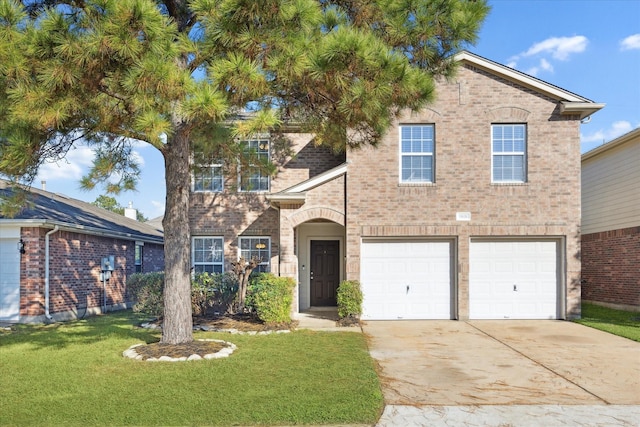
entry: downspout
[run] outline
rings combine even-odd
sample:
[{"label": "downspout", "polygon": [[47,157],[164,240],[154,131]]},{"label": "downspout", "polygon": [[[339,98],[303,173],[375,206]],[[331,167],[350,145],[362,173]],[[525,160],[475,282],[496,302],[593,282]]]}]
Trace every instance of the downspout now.
[{"label": "downspout", "polygon": [[49,320],[53,320],[53,319],[50,313],[50,254],[49,247],[50,245],[49,236],[58,231],[59,231],[59,226],[55,225],[53,229],[46,233],[45,238],[45,317]]}]

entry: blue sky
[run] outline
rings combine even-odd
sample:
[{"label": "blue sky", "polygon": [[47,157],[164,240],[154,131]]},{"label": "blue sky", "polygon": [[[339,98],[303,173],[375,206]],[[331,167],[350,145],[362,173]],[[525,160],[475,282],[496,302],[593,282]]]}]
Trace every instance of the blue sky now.
[{"label": "blue sky", "polygon": [[[492,10],[481,30],[478,43],[469,50],[496,62],[507,65],[596,102],[606,104],[605,108],[593,115],[590,123],[581,125],[581,146],[583,153],[640,126],[640,0],[489,0]],[[130,203],[150,219],[163,214],[165,193],[163,160],[159,152],[150,146],[140,143],[134,150],[142,166],[142,176],[136,192],[123,193],[116,198],[123,207]],[[47,190],[90,202],[103,193],[100,189],[89,192],[79,191],[79,180],[91,163],[91,152],[84,147],[70,152],[66,161],[44,165],[34,186],[39,186],[41,180],[46,180]]]}]

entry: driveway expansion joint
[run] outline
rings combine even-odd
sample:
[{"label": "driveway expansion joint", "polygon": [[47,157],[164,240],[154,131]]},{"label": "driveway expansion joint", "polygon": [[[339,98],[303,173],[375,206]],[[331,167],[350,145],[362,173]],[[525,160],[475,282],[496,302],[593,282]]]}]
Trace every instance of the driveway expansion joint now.
[{"label": "driveway expansion joint", "polygon": [[537,365],[568,382],[579,388],[602,402],[607,405],[611,405],[612,403],[601,397],[597,395],[588,389],[563,375],[552,368],[546,365],[526,354],[516,348],[501,340],[468,321],[463,321],[467,324],[481,333],[490,338],[501,344]]}]

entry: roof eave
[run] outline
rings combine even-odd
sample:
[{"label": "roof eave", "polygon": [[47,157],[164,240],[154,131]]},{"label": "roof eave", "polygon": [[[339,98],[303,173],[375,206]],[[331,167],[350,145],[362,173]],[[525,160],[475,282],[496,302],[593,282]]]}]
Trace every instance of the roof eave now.
[{"label": "roof eave", "polygon": [[279,203],[304,202],[306,199],[306,192],[302,192],[298,193],[277,193],[269,194],[265,196],[268,201],[273,202]]},{"label": "roof eave", "polygon": [[[593,104],[591,100],[583,97],[512,68],[480,56],[465,50],[458,53],[452,58],[457,61],[465,61],[478,67],[493,73],[496,73],[509,80],[513,81],[547,95],[559,101],[565,101],[579,103],[588,103]],[[603,107],[601,105],[596,111]]]},{"label": "roof eave", "polygon": [[584,102],[572,102],[562,101],[560,104],[560,113],[563,115],[574,115],[578,114],[581,120],[593,114],[606,106],[602,103]]}]

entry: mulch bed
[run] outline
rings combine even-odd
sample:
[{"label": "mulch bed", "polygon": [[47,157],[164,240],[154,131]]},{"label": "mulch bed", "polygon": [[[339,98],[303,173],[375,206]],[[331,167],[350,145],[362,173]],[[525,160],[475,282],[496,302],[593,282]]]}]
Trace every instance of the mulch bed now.
[{"label": "mulch bed", "polygon": [[[207,326],[211,329],[224,330],[234,330],[240,332],[258,332],[295,329],[297,322],[293,321],[289,323],[278,323],[266,324],[250,314],[238,314],[234,315],[216,316],[193,317],[193,325]],[[168,356],[173,358],[188,357],[191,355],[196,354],[203,357],[207,354],[215,353],[225,347],[223,343],[207,341],[195,341],[183,344],[174,344],[152,343],[136,347],[136,352],[144,357],[144,359],[153,358],[158,358],[162,356]],[[156,320],[154,323],[159,326],[161,325],[161,320]]]}]

